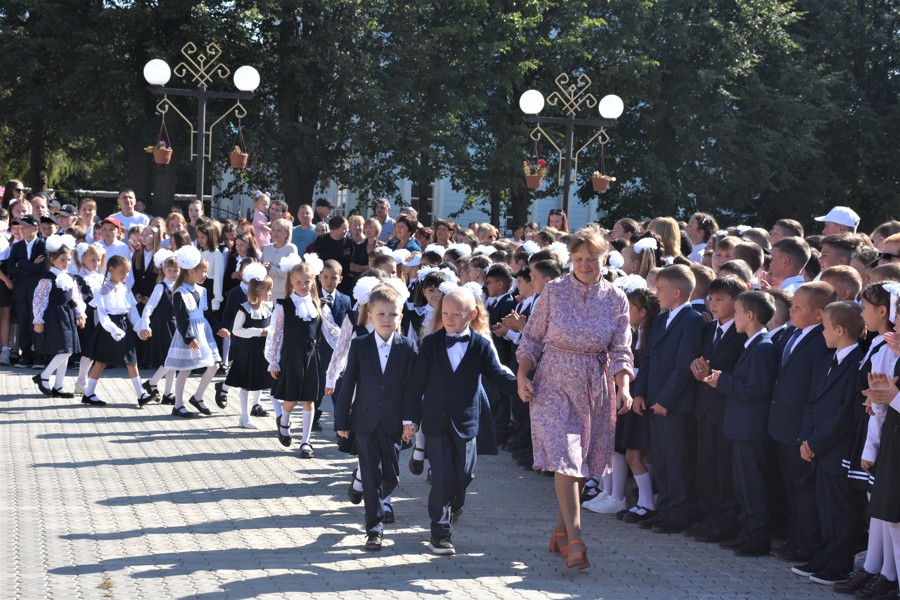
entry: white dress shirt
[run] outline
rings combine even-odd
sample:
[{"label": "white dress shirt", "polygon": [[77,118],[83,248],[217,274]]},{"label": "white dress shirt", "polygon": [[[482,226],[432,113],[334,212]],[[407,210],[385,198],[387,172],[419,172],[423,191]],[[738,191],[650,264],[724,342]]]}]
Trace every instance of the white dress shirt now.
[{"label": "white dress shirt", "polygon": [[[452,371],[455,372],[466,352],[469,344],[469,342],[464,343],[459,342],[447,348],[447,352]],[[474,333],[470,328],[466,328],[464,331],[458,334],[452,334],[448,331],[446,335],[449,337],[466,336],[466,335],[470,336],[470,340]]]},{"label": "white dress shirt", "polygon": [[692,310],[690,301],[683,304],[673,309],[671,309],[667,318],[666,327],[667,328],[681,311],[686,308]]},{"label": "white dress shirt", "polygon": [[375,332],[374,337],[379,357],[382,374],[386,373],[386,369],[393,341],[394,335],[393,331],[387,340],[383,340],[379,334]]},{"label": "white dress shirt", "polygon": [[755,338],[756,338],[763,334],[767,333],[767,329],[763,328],[750,337],[748,339],[745,343],[744,345],[745,349],[749,347]]},{"label": "white dress shirt", "polygon": [[793,294],[796,290],[798,288],[806,282],[801,274],[796,276],[787,278],[781,283],[780,289],[789,293]]}]

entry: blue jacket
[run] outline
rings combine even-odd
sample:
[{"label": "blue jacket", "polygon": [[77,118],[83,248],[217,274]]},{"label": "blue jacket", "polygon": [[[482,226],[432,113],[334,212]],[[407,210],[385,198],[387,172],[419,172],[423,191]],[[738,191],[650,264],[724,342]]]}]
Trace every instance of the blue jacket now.
[{"label": "blue jacket", "polygon": [[795,345],[786,363],[781,364],[785,348],[794,330],[785,331],[777,348],[779,367],[772,394],[768,425],[768,432],[773,439],[782,444],[796,446],[800,445],[800,431],[803,418],[804,409],[814,382],[814,371],[817,365],[824,361],[829,352],[822,333],[823,325],[818,325],[810,331]]},{"label": "blue jacket", "polygon": [[777,370],[777,349],[767,334],[759,334],[741,354],[731,373],[722,373],[718,382],[718,389],[726,395],[723,433],[727,439],[752,442],[763,442],[767,440],[767,425],[772,387]]},{"label": "blue jacket", "polygon": [[665,311],[657,316],[650,333],[647,348],[642,359],[633,389],[633,396],[644,396],[648,407],[658,403],[669,411],[691,412],[693,404],[694,379],[690,366],[693,360],[701,355],[702,333],[705,321],[701,315],[688,306],[679,311],[670,326],[666,328],[669,311]]},{"label": "blue jacket", "polygon": [[835,353],[831,350],[817,366],[808,400],[805,406],[800,435],[801,441],[806,441],[814,454],[817,465],[828,473],[838,474],[843,471],[842,461],[847,457],[852,430],[855,422],[853,415],[853,402],[855,397],[858,371],[864,353],[861,347],[857,345],[840,363],[836,368],[830,370],[832,359]]},{"label": "blue jacket", "polygon": [[517,395],[517,384],[516,377],[503,369],[486,338],[476,333],[472,333],[465,353],[455,372],[451,368],[446,346],[446,330],[442,328],[423,339],[414,373],[407,388],[407,399],[404,403],[403,421],[421,422],[422,431],[427,435],[439,435],[449,428],[460,439],[466,440],[474,438],[478,432],[481,400],[480,384],[482,376],[499,392],[510,395]]},{"label": "blue jacket", "polygon": [[[28,259],[26,242],[22,239],[11,244],[9,257],[6,262],[8,276],[14,281],[13,298],[20,300],[31,299],[37,284],[45,272],[49,271],[50,261],[45,248],[45,241],[38,236],[33,243],[31,259]],[[44,260],[40,263],[35,263],[36,258],[44,255]]]},{"label": "blue jacket", "polygon": [[415,364],[417,351],[415,342],[399,333],[394,334],[387,364],[383,374],[377,346],[382,341],[375,331],[352,340],[339,394],[335,405],[334,426],[336,431],[352,431],[360,433],[373,433],[380,423],[387,433],[399,435],[402,431],[402,415],[411,411],[403,404],[410,401],[404,393]]},{"label": "blue jacket", "polygon": [[[713,341],[719,321],[713,321],[704,325],[702,336],[702,346],[700,355],[710,362],[710,368],[725,373],[731,373],[743,351],[747,336],[737,332],[733,323],[720,341],[713,350]],[[695,390],[694,401],[694,414],[697,419],[702,418],[711,423],[722,425],[725,411],[725,393],[720,389],[715,389],[703,383],[698,383]]]},{"label": "blue jacket", "polygon": [[[349,296],[335,289],[336,290],[332,293],[333,299],[332,304],[330,308],[336,325],[340,328],[346,315],[351,308],[352,304]],[[324,294],[320,289],[320,299],[324,304]]]}]

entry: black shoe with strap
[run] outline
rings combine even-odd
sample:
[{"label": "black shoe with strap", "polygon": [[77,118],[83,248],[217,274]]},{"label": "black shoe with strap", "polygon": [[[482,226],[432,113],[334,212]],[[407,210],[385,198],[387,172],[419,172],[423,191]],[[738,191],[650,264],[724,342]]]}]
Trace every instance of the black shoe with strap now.
[{"label": "black shoe with strap", "polygon": [[[48,397],[52,397],[52,391],[50,387],[44,385],[43,380],[40,374],[37,374],[32,377],[32,381],[36,384],[41,393]],[[49,380],[47,383],[49,384]]]}]

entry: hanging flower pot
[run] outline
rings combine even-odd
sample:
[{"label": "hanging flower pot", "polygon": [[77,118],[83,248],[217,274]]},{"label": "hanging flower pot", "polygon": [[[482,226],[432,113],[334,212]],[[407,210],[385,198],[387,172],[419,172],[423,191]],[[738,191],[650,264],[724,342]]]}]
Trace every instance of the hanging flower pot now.
[{"label": "hanging flower pot", "polygon": [[172,154],[172,148],[166,141],[169,137],[165,123],[165,116],[163,113],[161,120],[161,126],[158,134],[157,141],[154,146],[145,147],[146,152],[153,154],[154,162],[160,165],[166,165],[171,162]]},{"label": "hanging flower pot", "polygon": [[539,175],[526,175],[526,184],[529,189],[538,189],[542,184],[543,176]]},{"label": "hanging flower pot", "polygon": [[249,153],[243,152],[239,146],[235,146],[229,154],[230,163],[232,168],[237,169],[243,169],[247,167],[249,157]]},{"label": "hanging flower pot", "polygon": [[172,154],[172,149],[168,147],[161,148],[153,148],[154,163],[161,165],[166,165],[171,162]]},{"label": "hanging flower pot", "polygon": [[523,167],[526,178],[526,184],[529,189],[537,189],[542,185],[543,177],[547,175],[548,171],[547,161],[544,159],[537,159],[536,163],[532,164],[527,161],[523,161]]},{"label": "hanging flower pot", "polygon": [[608,190],[611,181],[615,181],[616,178],[601,174],[599,171],[594,171],[592,178],[592,183],[594,191],[597,192],[602,193]]}]

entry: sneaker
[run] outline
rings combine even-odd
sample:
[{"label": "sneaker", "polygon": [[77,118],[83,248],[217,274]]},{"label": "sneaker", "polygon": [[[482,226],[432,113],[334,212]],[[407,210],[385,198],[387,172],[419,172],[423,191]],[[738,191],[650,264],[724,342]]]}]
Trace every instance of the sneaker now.
[{"label": "sneaker", "polygon": [[601,514],[613,514],[626,508],[626,502],[623,496],[622,500],[617,500],[609,496],[604,497],[599,494],[596,498],[582,504],[582,507],[589,511]]},{"label": "sneaker", "polygon": [[877,575],[873,573],[870,573],[863,568],[859,568],[852,572],[849,576],[847,581],[838,583],[833,588],[833,592],[843,594],[852,595],[866,587],[869,582]]},{"label": "sneaker", "polygon": [[816,571],[810,575],[809,580],[814,583],[833,586],[834,584],[848,580],[850,573],[849,569],[843,569],[831,567],[825,567]]},{"label": "sneaker", "polygon": [[257,404],[252,407],[250,411],[250,415],[254,417],[264,417],[268,416],[268,413],[261,405]]},{"label": "sneaker", "polygon": [[810,562],[802,565],[796,566],[791,568],[791,572],[799,576],[803,577],[808,578],[812,575],[818,571],[822,569],[822,565],[817,563]]},{"label": "sneaker", "polygon": [[429,548],[434,555],[455,555],[455,549],[451,541],[450,537],[439,538],[432,536],[430,540]]},{"label": "sneaker", "polygon": [[239,427],[243,429],[257,429],[257,427],[252,421],[248,420],[239,419]]},{"label": "sneaker", "polygon": [[4,350],[0,351],[0,365],[5,365],[3,366],[11,365],[10,352],[8,348]]},{"label": "sneaker", "polygon": [[861,600],[879,600],[882,598],[893,598],[897,597],[898,585],[898,581],[891,581],[882,575],[878,574],[871,578],[864,587],[855,593],[855,597]]},{"label": "sneaker", "polygon": [[368,532],[367,535],[367,540],[365,544],[365,549],[368,551],[378,551],[382,549],[383,534],[380,532]]}]

